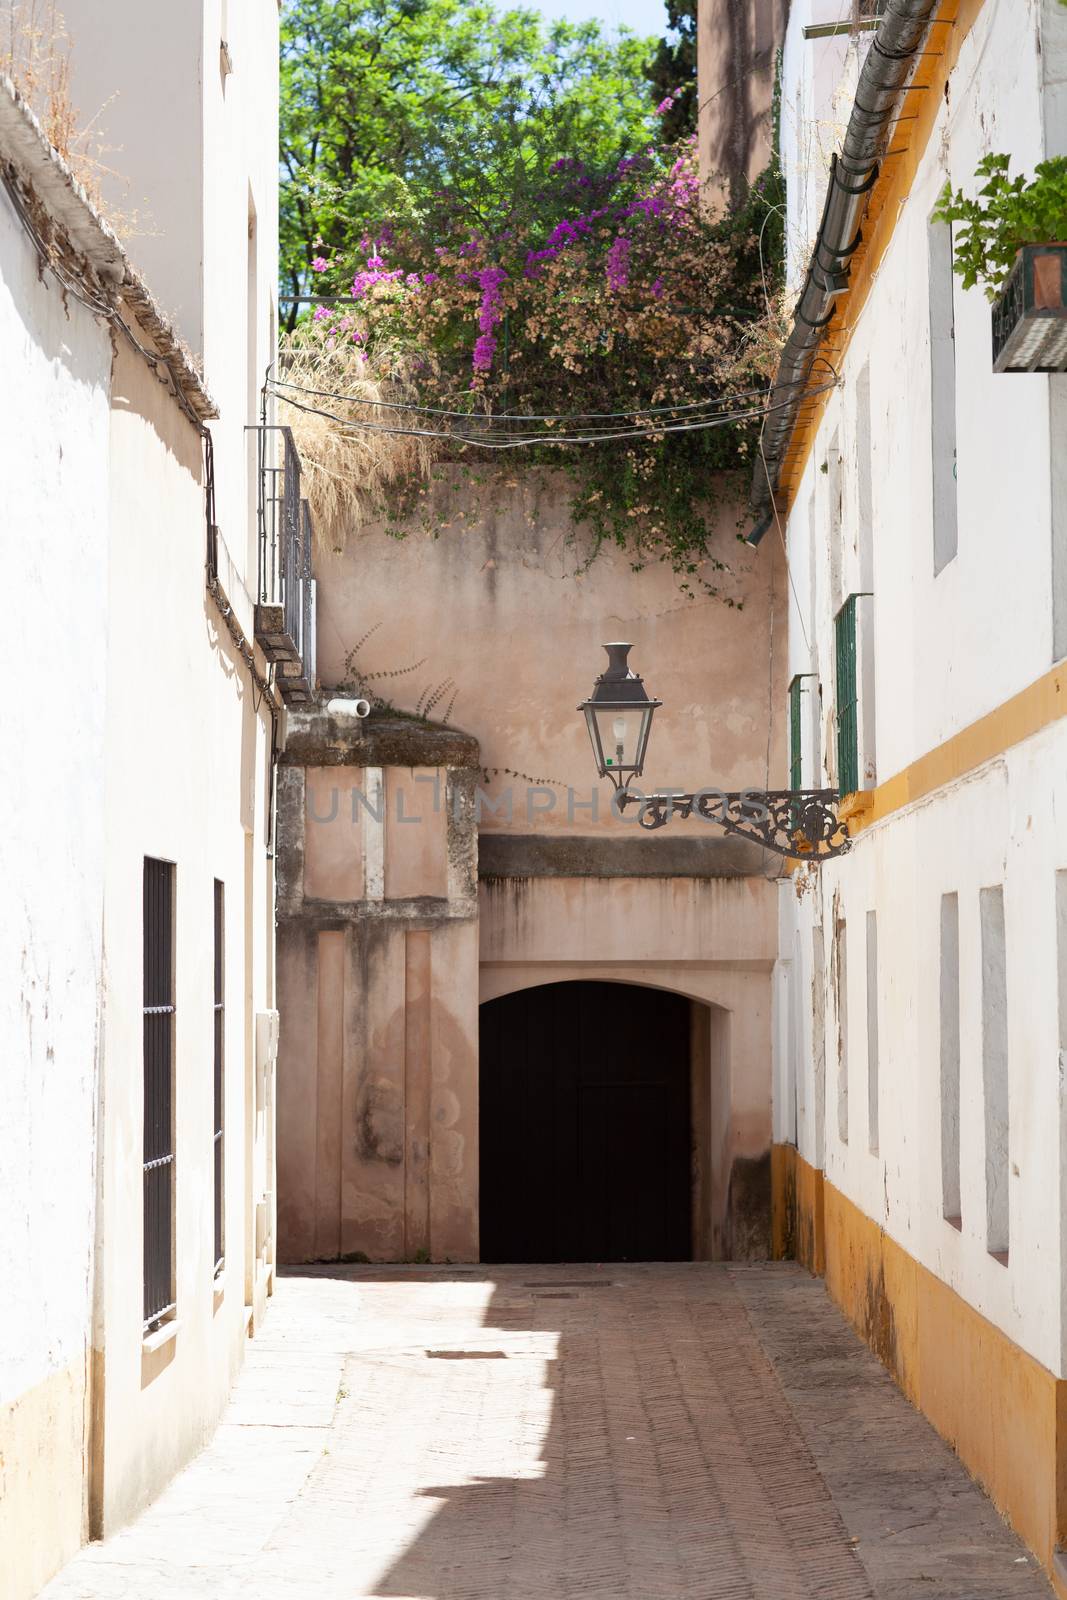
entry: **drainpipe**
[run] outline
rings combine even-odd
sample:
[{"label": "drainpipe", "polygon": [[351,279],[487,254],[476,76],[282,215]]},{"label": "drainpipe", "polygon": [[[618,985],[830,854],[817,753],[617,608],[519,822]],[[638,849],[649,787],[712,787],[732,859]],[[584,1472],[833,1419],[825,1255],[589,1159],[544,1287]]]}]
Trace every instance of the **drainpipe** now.
[{"label": "drainpipe", "polygon": [[832,158],[824,209],[807,274],[795,311],[793,327],[782,352],[762,432],[763,456],[757,461],[750,501],[757,523],[747,542],[758,545],[772,519],[782,465],[820,346],[836,309],[836,297],[848,288],[849,262],[861,239],[860,221],[868,196],[879,176],[879,157],[884,151],[887,129],[897,114],[906,84],[939,0],[889,0],[861,70],[854,103],[840,153]]}]

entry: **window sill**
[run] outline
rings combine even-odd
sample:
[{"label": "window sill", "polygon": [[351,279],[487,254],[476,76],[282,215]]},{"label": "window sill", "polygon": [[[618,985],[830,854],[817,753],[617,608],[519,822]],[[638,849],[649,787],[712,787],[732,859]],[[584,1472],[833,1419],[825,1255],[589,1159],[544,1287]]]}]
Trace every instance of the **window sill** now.
[{"label": "window sill", "polygon": [[147,1354],[154,1353],[175,1339],[181,1324],[177,1318],[172,1318],[150,1334],[145,1335],[142,1340],[142,1353]]}]

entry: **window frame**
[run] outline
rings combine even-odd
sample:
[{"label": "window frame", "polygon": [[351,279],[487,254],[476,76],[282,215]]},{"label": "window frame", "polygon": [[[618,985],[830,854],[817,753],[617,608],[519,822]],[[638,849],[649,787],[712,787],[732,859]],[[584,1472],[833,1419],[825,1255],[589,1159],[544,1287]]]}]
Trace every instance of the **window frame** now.
[{"label": "window frame", "polygon": [[175,1041],[176,1023],[175,934],[176,871],[173,862],[146,856],[143,860],[142,945],[142,1038],[143,1144],[142,1175],[143,1333],[151,1334],[176,1315],[175,1253],[176,1173],[175,1126]]},{"label": "window frame", "polygon": [[215,879],[213,889],[213,996],[212,1011],[213,1033],[213,1236],[214,1277],[218,1277],[225,1268],[225,945],[225,886],[222,880]]},{"label": "window frame", "polygon": [[859,683],[857,637],[856,602],[861,596],[855,593],[847,596],[834,618],[835,712],[837,787],[842,797],[859,791]]}]

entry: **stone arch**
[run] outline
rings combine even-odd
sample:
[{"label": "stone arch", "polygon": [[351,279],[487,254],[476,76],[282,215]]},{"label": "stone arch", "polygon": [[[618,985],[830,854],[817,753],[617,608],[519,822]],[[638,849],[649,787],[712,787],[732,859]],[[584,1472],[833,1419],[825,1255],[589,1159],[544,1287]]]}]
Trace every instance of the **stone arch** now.
[{"label": "stone arch", "polygon": [[[486,1033],[486,1010],[503,1001],[517,1032],[528,1029],[540,1010],[515,999],[542,990],[572,1003],[581,989],[610,993],[610,988],[661,995],[678,1006],[651,1007],[661,1012],[678,1048],[679,1010],[685,1008],[685,1071],[687,1083],[687,1150],[677,1157],[686,1170],[664,1175],[669,1188],[679,1178],[688,1190],[688,1236],[685,1258],[714,1261],[752,1250],[738,1251],[731,1212],[732,1134],[730,1075],[730,1009],[708,997],[699,981],[685,982],[687,975],[623,969],[527,970],[483,974],[481,1070],[488,1074],[500,1071],[499,1042]],[[480,1096],[480,1140],[484,1140],[482,1214],[483,1259],[499,1259],[501,1231],[492,1209],[501,1201],[493,1175],[498,1160],[497,1142],[510,1139],[493,1093],[483,1080]],[[524,1060],[523,1071],[532,1076],[541,1069],[529,1063],[530,1041],[516,1037],[515,1050]],[[533,1126],[523,1107],[523,1091],[513,1089],[517,1121]],[[633,1005],[623,1004],[626,1011],[633,1027]],[[533,1100],[534,1121],[543,1107]],[[595,1227],[586,1237],[597,1238]]]}]

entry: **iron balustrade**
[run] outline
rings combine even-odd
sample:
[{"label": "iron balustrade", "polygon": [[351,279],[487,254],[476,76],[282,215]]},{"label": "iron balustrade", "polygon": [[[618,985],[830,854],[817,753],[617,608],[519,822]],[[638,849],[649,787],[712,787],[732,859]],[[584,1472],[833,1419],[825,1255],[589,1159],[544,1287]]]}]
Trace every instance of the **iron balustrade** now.
[{"label": "iron balustrade", "polygon": [[315,594],[312,573],[313,527],[307,502],[301,495],[301,463],[290,427],[261,424],[257,429],[258,492],[257,506],[259,556],[258,591],[255,625],[256,639],[268,660],[278,665],[278,685],[285,699],[298,702],[313,698],[315,676],[314,645]]}]

